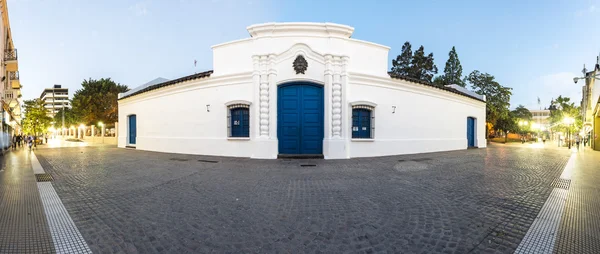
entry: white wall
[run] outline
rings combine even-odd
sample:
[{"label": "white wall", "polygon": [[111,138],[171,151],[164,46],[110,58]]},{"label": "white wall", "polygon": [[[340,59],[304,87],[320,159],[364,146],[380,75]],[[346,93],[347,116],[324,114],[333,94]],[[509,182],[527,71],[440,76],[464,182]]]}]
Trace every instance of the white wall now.
[{"label": "white wall", "polygon": [[[344,31],[334,36],[324,33],[317,24],[312,31],[298,30],[259,36],[234,42],[214,46],[214,72],[211,77],[180,83],[119,100],[119,147],[127,147],[128,123],[127,115],[137,114],[137,149],[177,153],[266,158],[277,158],[277,86],[290,81],[310,81],[324,85],[324,154],[325,158],[342,158],[389,155],[463,149],[467,147],[467,117],[476,117],[476,146],[485,147],[485,103],[446,91],[406,81],[391,79],[387,73],[387,63],[388,47],[343,37],[352,32],[345,27],[337,27]],[[370,141],[351,140],[351,103],[357,101],[369,101],[375,103],[375,139]],[[237,100],[250,101],[250,138],[245,140],[232,140],[227,137],[227,110],[225,103]],[[332,137],[332,77],[326,78],[325,72],[342,80],[342,135],[337,137]],[[268,82],[268,108],[264,108],[268,114],[268,135],[259,137],[260,103],[260,82]],[[297,74],[291,65],[299,54],[304,56],[309,64],[305,74]],[[327,67],[327,59],[334,59],[339,65]],[[396,106],[396,112],[392,114],[392,106]],[[205,107],[210,103],[210,113]]]},{"label": "white wall", "polygon": [[[350,103],[357,101],[369,101],[377,104],[375,111],[374,141],[354,140],[349,142],[350,157],[359,157],[417,153],[465,149],[467,148],[467,117],[476,117],[476,146],[481,147],[486,147],[485,132],[485,104],[481,102],[442,90],[400,80],[394,80],[390,82],[380,82],[376,80],[351,77],[351,84],[349,88],[347,112],[351,111]],[[346,126],[347,131],[351,131],[351,126]],[[392,107],[396,106],[395,114]],[[350,120],[352,115],[346,115]]]},{"label": "white wall", "polygon": [[[280,54],[288,50],[294,45],[303,44],[308,45],[316,53],[322,55],[329,54],[346,56],[353,60],[348,67],[348,71],[355,71],[367,74],[380,76],[382,77],[387,76],[388,66],[388,53],[390,48],[382,45],[350,38],[338,37],[333,37],[327,33],[319,30],[313,31],[300,30],[295,33],[291,33],[281,30],[269,34],[221,44],[213,46],[213,67],[215,76],[226,75],[235,73],[252,71],[252,56],[256,55],[275,54]],[[300,29],[296,27],[292,29]]]},{"label": "white wall", "polygon": [[[119,101],[119,134],[118,147],[126,147],[128,139],[128,122],[127,115],[137,114],[137,134],[136,149],[145,150],[178,153],[250,157],[252,153],[252,140],[228,140],[227,130],[227,108],[224,103],[236,100],[243,100],[252,101],[253,92],[251,78],[248,74],[245,81],[232,83],[225,82],[218,85],[212,84],[207,84],[208,79],[202,79],[183,84],[128,98]],[[206,104],[210,104],[210,112],[207,112]]]}]

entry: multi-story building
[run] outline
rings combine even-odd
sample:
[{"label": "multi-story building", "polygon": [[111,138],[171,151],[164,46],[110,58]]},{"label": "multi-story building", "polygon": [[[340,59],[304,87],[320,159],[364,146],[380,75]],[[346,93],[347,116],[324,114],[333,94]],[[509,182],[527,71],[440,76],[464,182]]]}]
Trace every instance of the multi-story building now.
[{"label": "multi-story building", "polygon": [[531,125],[535,130],[539,130],[544,131],[549,129],[550,122],[549,121],[550,114],[550,110],[545,109],[543,110],[529,110],[532,114],[532,121]]},{"label": "multi-story building", "polygon": [[68,88],[62,88],[61,85],[55,85],[51,88],[46,88],[40,96],[40,99],[44,101],[44,105],[47,110],[49,116],[52,117],[57,113],[63,108],[71,108],[68,98]]},{"label": "multi-story building", "polygon": [[0,115],[2,119],[1,131],[11,134],[21,133],[21,105],[22,105],[20,76],[18,66],[18,55],[13,40],[8,14],[7,1],[0,1],[0,7],[2,15],[2,20],[0,28],[0,54],[2,54],[0,66],[0,91],[2,102],[1,113]]},{"label": "multi-story building", "polygon": [[600,150],[600,99],[600,86],[598,81],[600,80],[600,56],[598,56],[594,68],[590,71],[586,70],[585,65],[583,72],[585,75],[585,83],[582,87],[581,116],[582,114],[583,126],[582,131],[585,138],[589,140],[591,147],[595,150]]}]

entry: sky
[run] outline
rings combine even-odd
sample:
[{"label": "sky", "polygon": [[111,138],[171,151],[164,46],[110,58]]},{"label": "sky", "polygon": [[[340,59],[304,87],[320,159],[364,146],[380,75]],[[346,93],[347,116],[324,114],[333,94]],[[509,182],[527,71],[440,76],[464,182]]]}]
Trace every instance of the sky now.
[{"label": "sky", "polygon": [[409,40],[415,49],[422,44],[427,52],[433,52],[437,68],[442,72],[450,49],[455,45],[465,75],[474,70],[493,74],[501,85],[513,88],[511,108],[521,104],[531,109],[538,109],[537,98],[542,100],[542,108],[548,106],[551,99],[562,95],[580,103],[582,81],[574,85],[572,77],[581,76],[584,63],[590,70],[600,52],[600,0],[457,1],[371,0],[367,1],[335,0],[300,1],[254,0],[159,0],[138,1],[116,0],[8,0],[9,15],[14,42],[19,54],[19,69],[24,99],[38,98],[43,90],[57,83],[69,88],[71,96],[84,79],[109,78],[133,88],[158,77],[172,79],[202,71],[212,69],[212,45],[249,37],[246,27],[253,24],[269,22],[330,22],[349,25],[355,28],[353,38],[390,46],[388,65],[399,54],[403,43]]}]

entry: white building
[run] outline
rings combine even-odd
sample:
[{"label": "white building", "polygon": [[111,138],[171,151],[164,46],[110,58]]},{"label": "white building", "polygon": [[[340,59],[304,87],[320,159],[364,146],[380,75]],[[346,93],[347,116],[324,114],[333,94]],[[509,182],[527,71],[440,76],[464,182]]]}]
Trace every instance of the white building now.
[{"label": "white building", "polygon": [[136,89],[119,95],[119,115],[118,146],[163,152],[260,158],[275,158],[286,155],[322,156],[329,159],[377,156],[454,150],[486,146],[485,127],[485,98],[463,89],[434,87],[427,83],[402,77],[390,77],[387,71],[389,47],[351,38],[354,29],[348,26],[329,23],[268,23],[247,27],[251,37],[213,46],[213,70]]},{"label": "white building", "polygon": [[63,108],[70,108],[72,107],[69,102],[68,97],[69,97],[68,92],[68,88],[62,88],[61,85],[54,85],[53,88],[46,88],[40,96],[40,99],[44,101],[44,105],[48,112],[48,116],[53,117],[57,113]]}]

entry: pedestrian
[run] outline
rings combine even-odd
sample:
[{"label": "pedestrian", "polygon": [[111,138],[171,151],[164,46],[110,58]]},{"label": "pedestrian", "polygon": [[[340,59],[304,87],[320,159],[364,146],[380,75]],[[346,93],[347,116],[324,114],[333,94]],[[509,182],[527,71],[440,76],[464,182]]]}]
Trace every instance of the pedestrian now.
[{"label": "pedestrian", "polygon": [[579,149],[580,139],[579,135],[578,134],[575,138],[575,142],[577,147],[577,149]]}]

